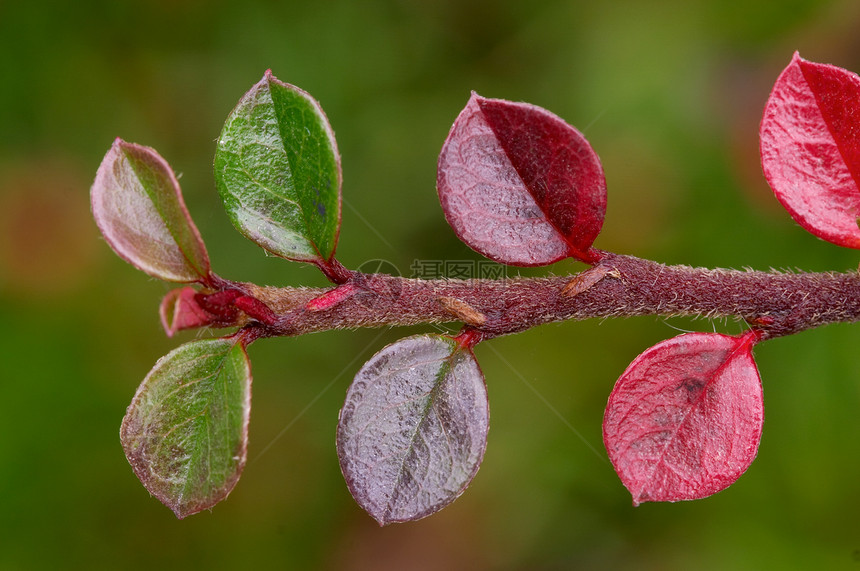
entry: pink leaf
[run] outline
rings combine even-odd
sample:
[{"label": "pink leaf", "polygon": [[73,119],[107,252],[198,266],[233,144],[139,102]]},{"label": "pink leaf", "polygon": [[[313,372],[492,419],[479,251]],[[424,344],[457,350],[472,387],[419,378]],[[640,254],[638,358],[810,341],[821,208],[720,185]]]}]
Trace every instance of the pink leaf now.
[{"label": "pink leaf", "polygon": [[760,131],[762,164],[765,176],[777,197],[797,223],[818,237],[844,247],[860,248],[860,228],[857,221],[860,216],[860,76],[835,66],[805,61],[796,52],[791,62],[778,78],[766,105]]},{"label": "pink leaf", "polygon": [[589,249],[601,229],[606,207],[606,184],[599,158],[581,133],[550,112],[533,105],[483,98],[474,93],[467,105],[457,118],[440,153],[437,178],[438,191],[446,218],[460,239],[476,251],[498,262],[523,266],[545,265],[570,256],[589,262],[596,261]]},{"label": "pink leaf", "polygon": [[116,139],[100,165],[90,194],[94,218],[103,236],[118,255],[139,269],[159,279],[177,282],[204,282],[209,278],[210,270],[209,261],[203,241],[186,208],[177,179],[169,165],[154,149]]},{"label": "pink leaf", "polygon": [[162,325],[168,337],[172,337],[178,331],[206,326],[217,321],[217,316],[211,314],[199,306],[195,298],[197,291],[193,288],[188,286],[172,290],[163,298],[159,311]]},{"label": "pink leaf", "polygon": [[623,483],[632,494],[634,506],[646,501],[677,501],[703,498],[729,487],[749,466],[757,453],[763,422],[763,409],[760,379],[751,352],[756,336],[753,332],[740,337],[706,333],[690,333],[656,344],[636,358],[618,380],[609,398],[603,424],[604,440],[611,461]]}]

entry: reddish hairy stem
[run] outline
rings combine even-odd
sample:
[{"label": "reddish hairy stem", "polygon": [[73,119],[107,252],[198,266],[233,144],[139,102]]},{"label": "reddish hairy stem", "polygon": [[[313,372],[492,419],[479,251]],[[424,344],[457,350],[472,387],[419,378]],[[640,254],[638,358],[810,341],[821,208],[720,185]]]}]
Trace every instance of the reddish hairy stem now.
[{"label": "reddish hairy stem", "polygon": [[[601,278],[572,294],[564,288],[575,276],[491,280],[417,280],[378,274],[353,274],[349,281],[362,290],[323,311],[306,311],[308,302],[329,290],[316,288],[274,288],[243,284],[245,290],[268,306],[278,317],[277,324],[267,327],[267,336],[296,335],[333,329],[406,325],[462,321],[464,314],[472,316],[470,324],[484,339],[519,332],[541,324],[565,320],[646,315],[674,316],[735,317],[744,319],[755,326],[761,339],[786,335],[829,323],[860,321],[860,273],[786,273],[693,268],[686,266],[669,266],[633,257],[600,252],[599,262],[590,271],[600,268]],[[451,305],[452,298],[462,305]]]},{"label": "reddish hairy stem", "polygon": [[336,258],[332,257],[331,261],[326,261],[322,260],[314,262],[330,282],[337,284],[342,284],[348,282],[353,275],[353,272],[344,267]]}]

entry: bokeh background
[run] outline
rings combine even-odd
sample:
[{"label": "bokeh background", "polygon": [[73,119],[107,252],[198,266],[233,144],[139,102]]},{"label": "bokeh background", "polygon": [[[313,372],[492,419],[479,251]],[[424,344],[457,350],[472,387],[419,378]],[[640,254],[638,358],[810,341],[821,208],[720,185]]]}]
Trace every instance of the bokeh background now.
[{"label": "bokeh background", "polygon": [[[706,500],[635,507],[607,461],[600,438],[603,408],[614,381],[638,352],[685,329],[738,333],[741,323],[646,318],[551,325],[477,347],[491,396],[492,426],[486,458],[470,489],[447,510],[420,522],[380,528],[352,502],[337,465],[334,436],[338,411],[351,377],[374,351],[414,330],[336,332],[258,342],[250,350],[255,378],[249,462],[235,492],[213,510],[179,521],[138,484],[118,445],[118,426],[137,385],[159,357],[194,333],[166,340],[157,319],[157,303],[169,287],[136,271],[110,252],[89,216],[88,190],[99,163],[115,136],[156,147],[180,174],[187,203],[206,241],[216,271],[227,278],[273,285],[324,285],[315,269],[266,256],[232,229],[218,202],[211,170],[214,141],[231,106],[267,69],[318,97],[334,126],[343,158],[345,208],[338,257],[349,267],[384,258],[409,276],[413,260],[479,260],[447,227],[435,194],[435,162],[441,143],[471,92],[543,105],[584,131],[603,160],[609,187],[608,217],[597,247],[668,262],[715,267],[792,268],[845,271],[857,267],[858,253],[820,242],[794,224],[773,197],[759,172],[757,122],[773,82],[794,53],[860,71],[860,4],[853,0],[719,1],[440,0],[231,2],[198,0],[33,2],[0,2],[0,569],[594,569],[857,569],[860,564],[860,326],[838,325],[763,344],[755,350],[765,389],[766,423],[758,459],[736,485]],[[529,274],[579,272],[578,264],[563,262]]]}]

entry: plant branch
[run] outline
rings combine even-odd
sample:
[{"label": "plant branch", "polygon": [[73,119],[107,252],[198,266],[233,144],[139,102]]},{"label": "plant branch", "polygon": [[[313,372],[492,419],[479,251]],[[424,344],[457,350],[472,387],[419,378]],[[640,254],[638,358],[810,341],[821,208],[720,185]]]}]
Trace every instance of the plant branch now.
[{"label": "plant branch", "polygon": [[[276,288],[242,284],[244,290],[267,305],[278,316],[274,324],[263,326],[265,336],[294,336],[323,330],[406,325],[462,321],[488,338],[519,332],[545,323],[569,320],[646,315],[673,316],[727,317],[743,318],[757,329],[762,339],[787,335],[829,323],[860,321],[860,273],[790,273],[693,268],[686,266],[669,266],[638,258],[602,252],[597,265],[575,276],[489,280],[419,280],[379,274],[354,273],[348,282],[335,288]],[[311,302],[325,296],[326,303]]]}]

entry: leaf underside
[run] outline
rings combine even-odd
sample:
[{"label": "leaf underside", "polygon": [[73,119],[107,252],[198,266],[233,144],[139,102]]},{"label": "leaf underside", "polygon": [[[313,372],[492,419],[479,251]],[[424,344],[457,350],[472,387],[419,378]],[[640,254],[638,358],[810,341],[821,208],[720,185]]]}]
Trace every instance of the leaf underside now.
[{"label": "leaf underside", "polygon": [[208,509],[225,498],[239,479],[246,460],[251,378],[249,362],[242,343],[233,339],[196,340],[177,348],[159,361],[140,386],[123,420],[120,433],[126,455],[135,473],[147,489],[180,518]]},{"label": "leaf underside", "polygon": [[382,349],[361,368],[349,390],[339,420],[337,436],[338,453],[342,471],[353,497],[380,525],[419,519],[440,510],[461,494],[477,472],[485,450],[489,416],[487,397],[483,376],[470,350],[462,348],[449,338],[435,335],[420,335],[403,339]]},{"label": "leaf underside", "polygon": [[634,505],[648,501],[672,501],[698,499],[715,493],[729,486],[749,467],[757,452],[763,424],[763,409],[760,379],[752,356],[750,339],[708,333],[694,333],[682,335],[655,345],[638,356],[619,379],[610,396],[604,419],[604,441],[611,461],[623,483],[633,496]]},{"label": "leaf underside", "polygon": [[215,158],[215,176],[218,189],[229,217],[240,232],[263,248],[286,259],[302,261],[329,261],[335,251],[341,219],[341,164],[333,132],[319,104],[306,92],[278,80],[269,72],[244,95],[229,116],[218,141]]}]

